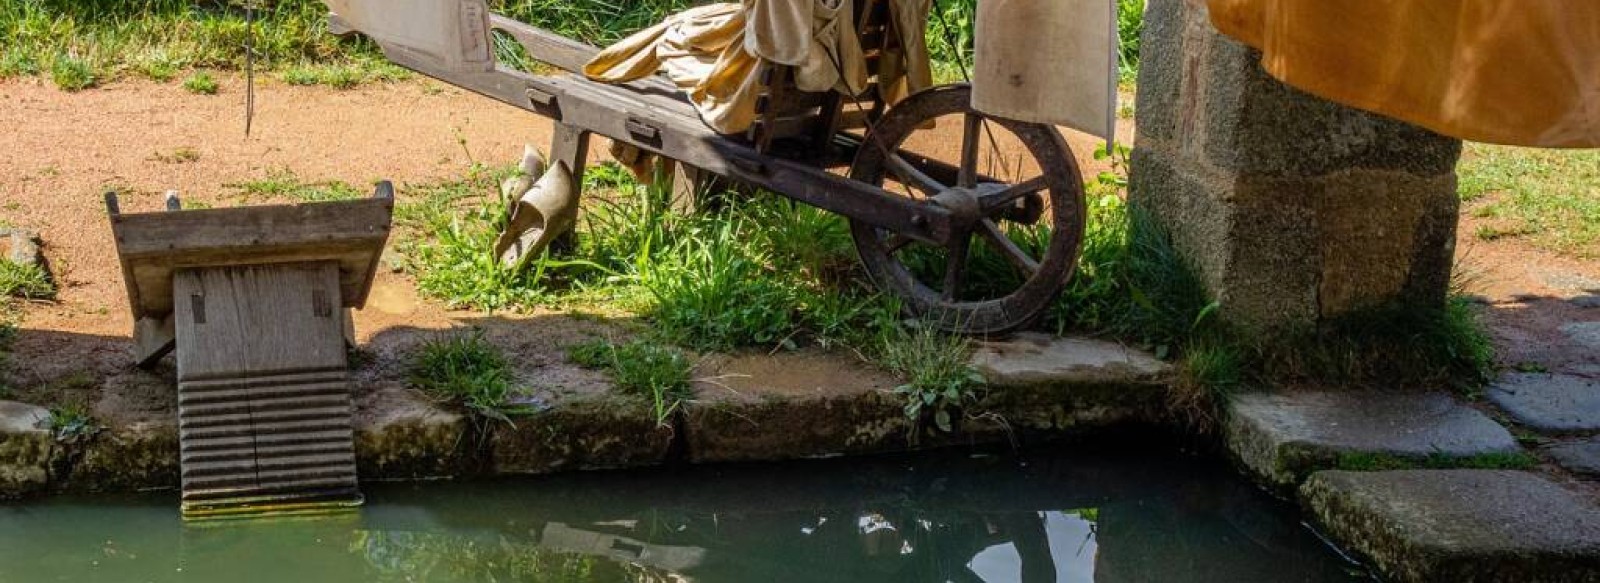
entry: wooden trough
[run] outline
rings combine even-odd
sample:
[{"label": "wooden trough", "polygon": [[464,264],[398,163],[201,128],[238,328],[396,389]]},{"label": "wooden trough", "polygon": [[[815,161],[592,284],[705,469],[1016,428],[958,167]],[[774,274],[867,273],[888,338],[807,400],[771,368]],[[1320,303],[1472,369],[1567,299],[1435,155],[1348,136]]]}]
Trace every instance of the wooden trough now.
[{"label": "wooden trough", "polygon": [[310,512],[358,505],[361,501],[355,469],[346,347],[353,337],[349,309],[363,306],[391,226],[393,187],[384,181],[370,200],[178,211],[176,198],[169,198],[167,212],[121,214],[115,193],[108,193],[106,202],[135,322],[136,360],[147,367],[175,349],[177,366],[183,514],[186,518],[247,515],[273,511]]}]

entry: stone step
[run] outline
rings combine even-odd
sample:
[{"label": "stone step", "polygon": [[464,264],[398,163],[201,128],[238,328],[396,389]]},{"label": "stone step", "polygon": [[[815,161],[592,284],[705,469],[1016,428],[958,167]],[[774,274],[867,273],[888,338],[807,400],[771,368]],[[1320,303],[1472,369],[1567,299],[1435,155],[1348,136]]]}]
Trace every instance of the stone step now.
[{"label": "stone step", "polygon": [[1443,393],[1336,391],[1287,391],[1275,393],[1247,393],[1234,395],[1227,404],[1227,420],[1223,428],[1227,447],[1249,471],[1266,484],[1284,491],[1291,491],[1313,471],[1338,468],[1342,457],[1353,455],[1374,455],[1435,462],[1493,454],[1512,455],[1523,451],[1509,431],[1478,411]]},{"label": "stone step", "polygon": [[1325,534],[1377,567],[1384,575],[1399,583],[1436,582],[1522,583],[1600,581],[1600,509],[1589,499],[1532,472],[1499,470],[1406,470],[1377,472],[1324,471],[1313,474],[1300,490],[1300,496]]}]

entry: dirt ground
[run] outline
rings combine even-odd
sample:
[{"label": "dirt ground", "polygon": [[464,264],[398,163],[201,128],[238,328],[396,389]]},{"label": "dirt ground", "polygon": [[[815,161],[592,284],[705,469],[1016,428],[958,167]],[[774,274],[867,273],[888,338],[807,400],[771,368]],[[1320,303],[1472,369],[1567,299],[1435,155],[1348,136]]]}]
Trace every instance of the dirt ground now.
[{"label": "dirt ground", "polygon": [[[232,184],[288,170],[304,181],[339,180],[362,186],[384,178],[402,185],[460,176],[473,161],[499,164],[513,161],[525,141],[543,146],[549,141],[550,122],[526,112],[428,80],[370,85],[350,90],[289,86],[270,80],[259,85],[253,134],[245,138],[242,81],[224,75],[218,96],[192,95],[175,84],[128,81],[77,93],[64,93],[35,79],[0,82],[0,219],[38,231],[61,290],[56,302],[29,304],[15,349],[13,385],[91,391],[95,378],[128,376],[131,320],[101,195],[111,188],[121,193],[125,213],[159,209],[164,191],[176,188],[185,199],[219,207],[242,204]],[[1557,329],[1560,323],[1600,319],[1600,309],[1581,307],[1571,299],[1600,294],[1600,265],[1569,260],[1510,240],[1481,243],[1463,236],[1458,250],[1467,271],[1474,275],[1471,290],[1483,297],[1507,363],[1529,363],[1600,376],[1600,356],[1576,346]],[[597,319],[548,313],[506,317],[451,311],[419,298],[407,277],[386,270],[378,276],[368,307],[356,315],[358,338],[378,365],[364,368],[367,380],[400,378],[403,353],[432,330],[477,323],[514,354],[520,375],[551,392],[583,392],[605,386],[597,374],[564,364],[562,346],[590,335],[615,333],[618,328]],[[170,406],[169,378],[138,377],[139,390],[112,398],[144,410]],[[1077,134],[1068,138],[1087,177],[1105,167],[1090,158],[1097,140]],[[702,367],[734,391],[745,382],[725,359]],[[790,380],[785,391],[824,390],[832,381],[826,373],[813,380]],[[758,374],[795,371],[752,356],[748,368]],[[942,135],[958,127],[943,123],[927,143],[960,143]],[[1124,119],[1118,137],[1131,144],[1132,122]],[[830,372],[838,369],[808,361],[800,369]],[[191,160],[174,159],[173,153],[187,149],[199,155]],[[1469,218],[1460,232],[1472,234]]]}]

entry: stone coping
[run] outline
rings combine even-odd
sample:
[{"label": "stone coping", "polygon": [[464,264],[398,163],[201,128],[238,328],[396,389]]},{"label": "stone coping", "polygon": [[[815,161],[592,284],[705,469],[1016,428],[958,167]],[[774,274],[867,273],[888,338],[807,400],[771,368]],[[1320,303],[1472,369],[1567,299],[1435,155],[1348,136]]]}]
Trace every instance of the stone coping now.
[{"label": "stone coping", "polygon": [[[1065,345],[1085,353],[1073,367],[1019,375],[995,372],[995,355],[981,350],[974,363],[990,382],[978,401],[964,410],[954,434],[924,428],[914,432],[890,380],[880,374],[842,375],[825,387],[765,386],[756,375],[739,375],[741,367],[774,366],[755,359],[738,359],[719,365],[720,377],[741,377],[734,392],[726,382],[709,386],[661,424],[645,400],[605,392],[554,399],[542,412],[513,418],[513,424],[481,422],[393,381],[364,381],[357,385],[354,422],[358,471],[362,480],[408,480],[549,473],[578,470],[644,467],[675,463],[713,463],[856,455],[965,444],[1024,443],[1126,427],[1159,428],[1165,427],[1166,365],[1150,357],[1113,344],[1090,340],[1029,338],[1029,350],[1054,351]],[[109,428],[83,443],[59,444],[46,432],[0,414],[0,497],[56,491],[124,491],[176,488],[179,481],[176,414],[171,419],[139,422]],[[16,404],[17,411],[41,412],[37,407]]]}]

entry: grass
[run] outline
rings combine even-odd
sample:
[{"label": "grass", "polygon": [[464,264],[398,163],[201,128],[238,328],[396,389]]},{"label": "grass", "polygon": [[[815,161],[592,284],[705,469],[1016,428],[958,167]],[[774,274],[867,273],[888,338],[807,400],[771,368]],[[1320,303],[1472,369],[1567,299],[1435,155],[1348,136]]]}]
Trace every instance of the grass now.
[{"label": "grass", "polygon": [[672,417],[682,404],[693,396],[690,377],[692,365],[683,352],[671,346],[647,340],[635,340],[620,344],[604,339],[595,339],[569,347],[568,355],[573,362],[583,367],[607,371],[614,381],[616,388],[626,393],[643,397],[650,401],[658,426],[670,427]]},{"label": "grass", "polygon": [[13,297],[28,299],[53,299],[58,289],[47,273],[41,266],[30,264],[21,264],[0,258],[0,296]]},{"label": "grass", "polygon": [[[242,70],[246,39],[251,37],[242,3],[237,0],[12,0],[0,5],[0,37],[9,41],[0,51],[0,77],[32,76],[63,54],[74,55],[89,82],[76,88],[133,75],[164,82],[189,69]],[[260,3],[253,35],[260,70],[278,72],[290,84],[348,87],[406,76],[406,72],[386,63],[372,42],[358,36],[340,38],[326,33],[325,6],[316,0],[280,0]],[[602,0],[490,0],[491,10],[586,43],[602,47],[657,23],[667,15],[700,3],[693,0],[631,0],[625,3]],[[936,78],[946,82],[961,79],[963,69],[970,68],[975,0],[946,0],[930,20],[927,32]],[[1118,36],[1124,79],[1136,68],[1144,0],[1119,0]],[[520,45],[499,34],[493,39],[498,59],[511,66],[534,70]]]},{"label": "grass", "polygon": [[50,75],[52,82],[58,87],[65,91],[74,92],[89,88],[97,84],[98,79],[89,64],[70,55],[62,54],[51,60]]},{"label": "grass", "polygon": [[513,387],[509,363],[499,349],[486,340],[482,330],[475,328],[465,332],[455,331],[444,333],[424,343],[411,366],[410,379],[412,385],[437,399],[458,404],[479,418],[512,424],[511,415],[532,412],[526,407],[512,403],[518,392]]},{"label": "grass", "polygon": [[913,422],[912,439],[918,434],[924,422],[928,421],[939,430],[947,433],[954,431],[954,417],[963,406],[977,400],[976,390],[984,384],[983,378],[969,365],[971,347],[966,338],[940,333],[928,326],[920,326],[909,330],[901,327],[884,327],[879,350],[881,364],[888,370],[906,379],[906,383],[895,388],[894,393],[904,398],[904,414]]},{"label": "grass", "polygon": [[194,94],[213,95],[217,93],[219,87],[217,82],[213,76],[209,73],[204,71],[197,71],[184,80],[183,84],[183,88],[187,91]]},{"label": "grass", "polygon": [[169,164],[180,164],[198,161],[200,157],[199,153],[195,148],[186,146],[177,148],[169,153],[156,152],[149,158],[151,160]]},{"label": "grass", "polygon": [[1470,214],[1483,222],[1474,233],[1482,241],[1509,238],[1523,239],[1537,247],[1582,259],[1600,259],[1600,151],[1538,149],[1470,144],[1458,168],[1460,182],[1459,193]]},{"label": "grass", "polygon": [[238,190],[246,199],[254,197],[301,203],[354,200],[368,195],[345,182],[335,180],[316,182],[305,182],[293,172],[287,169],[269,171],[265,178],[225,185]]}]

